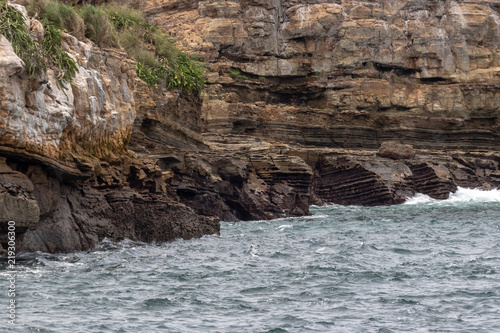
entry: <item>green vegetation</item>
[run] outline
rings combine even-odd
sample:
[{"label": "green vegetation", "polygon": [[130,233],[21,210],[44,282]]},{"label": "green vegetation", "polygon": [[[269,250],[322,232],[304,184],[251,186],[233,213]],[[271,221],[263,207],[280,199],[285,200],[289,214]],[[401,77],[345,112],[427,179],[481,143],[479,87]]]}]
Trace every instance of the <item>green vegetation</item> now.
[{"label": "green vegetation", "polygon": [[76,11],[75,8],[56,1],[46,0],[31,0],[29,6],[27,6],[28,13],[32,16],[36,15],[36,14],[50,22],[59,29],[63,29],[77,38],[82,39],[85,35],[85,24],[83,20]]},{"label": "green vegetation", "polygon": [[248,77],[242,74],[241,73],[239,69],[230,69],[229,72],[230,76],[234,78],[245,80],[248,80]]},{"label": "green vegetation", "polygon": [[44,19],[42,22],[44,27],[45,33],[43,42],[43,46],[46,56],[49,60],[52,67],[56,70],[58,82],[62,83],[64,81],[71,82],[78,69],[76,62],[62,49],[62,36],[59,29],[54,25]]},{"label": "green vegetation", "polygon": [[46,20],[42,21],[45,31],[45,35],[41,44],[33,38],[25,26],[23,15],[13,7],[8,5],[5,0],[0,0],[0,33],[4,35],[11,43],[15,53],[24,61],[26,68],[26,73],[30,76],[36,75],[45,72],[48,65],[56,71],[58,81],[61,85],[65,81],[71,81],[77,70],[77,64],[67,53],[63,51],[61,42],[62,38],[61,33],[55,25]]},{"label": "green vegetation", "polygon": [[119,45],[117,35],[113,25],[108,18],[108,14],[100,8],[90,5],[86,5],[81,8],[79,13],[85,24],[85,36],[93,41],[101,47],[118,47]]},{"label": "green vegetation", "polygon": [[30,15],[36,15],[40,17],[45,30],[45,35],[42,44],[36,41],[25,27],[22,14],[12,7],[7,5],[5,0],[0,0],[0,31],[13,44],[14,50],[26,64],[26,70],[29,75],[34,75],[45,71],[48,65],[55,70],[60,81],[71,81],[77,70],[77,64],[62,48],[62,38],[60,30],[66,31],[78,38],[87,37],[101,47],[123,47],[129,56],[133,57],[136,61],[136,68],[138,76],[149,85],[156,87],[163,83],[168,89],[180,89],[187,92],[201,92],[205,83],[204,77],[205,69],[203,63],[183,52],[177,48],[173,39],[160,28],[149,23],[140,11],[131,9],[112,3],[99,6],[85,5],[78,10],[55,0],[30,0],[30,4],[27,8]]},{"label": "green vegetation", "polygon": [[11,43],[14,51],[24,62],[26,66],[26,73],[31,76],[46,71],[46,63],[41,51],[42,49],[38,42],[32,38],[24,23],[24,19],[22,14],[11,6],[8,5],[5,0],[0,0],[0,33],[4,35]]},{"label": "green vegetation", "polygon": [[127,8],[114,4],[108,4],[101,8],[107,15],[117,32],[119,43],[136,62],[137,75],[149,85],[157,88],[163,80],[168,89],[180,89],[187,92],[193,91],[199,93],[204,87],[205,80],[203,76],[205,72],[204,64],[178,49],[173,39],[158,27],[150,24],[140,11]]}]

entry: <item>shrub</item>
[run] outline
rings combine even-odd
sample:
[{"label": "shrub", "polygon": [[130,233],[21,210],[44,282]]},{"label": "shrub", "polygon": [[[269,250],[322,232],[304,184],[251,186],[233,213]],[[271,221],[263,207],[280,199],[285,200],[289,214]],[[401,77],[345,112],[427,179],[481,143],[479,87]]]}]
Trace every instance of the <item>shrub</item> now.
[{"label": "shrub", "polygon": [[187,92],[200,92],[204,87],[204,64],[194,59],[177,48],[173,39],[158,27],[151,24],[146,20],[141,12],[116,5],[110,4],[101,7],[115,27],[120,44],[130,56],[135,58],[138,77],[151,86],[158,87],[164,79],[168,89],[180,89]]},{"label": "shrub", "polygon": [[205,71],[204,64],[194,60],[188,55],[179,51],[177,62],[168,69],[167,88],[179,88],[188,92],[190,91],[194,91],[198,93],[203,90],[205,82],[204,75]]},{"label": "shrub", "polygon": [[[97,7],[90,5],[83,6],[78,13],[79,17],[73,7],[68,6],[53,0],[31,0],[31,5],[29,9],[32,14],[37,13],[43,18],[44,27],[48,30],[47,54],[51,53],[50,62],[60,69],[59,75],[64,81],[73,76],[77,68],[71,58],[63,52],[58,50],[56,46],[61,41],[56,28],[63,28],[79,38],[78,31],[101,47],[115,47],[122,46],[128,54],[136,60],[136,68],[138,76],[149,85],[157,87],[163,82],[170,89],[180,89],[187,92],[200,92],[204,87],[205,82],[204,77],[205,70],[204,64],[178,49],[173,39],[160,28],[149,23],[140,11],[124,7],[117,4],[108,4]],[[240,78],[247,78],[240,74]]]},{"label": "shrub", "polygon": [[162,66],[162,62],[155,56],[154,52],[150,51],[146,49],[134,49],[129,55],[133,57],[136,61],[141,63],[146,66],[153,67],[160,67]]},{"label": "shrub", "polygon": [[45,72],[46,68],[46,63],[42,51],[41,45],[36,41],[32,37],[25,26],[23,14],[7,4],[5,0],[0,0],[0,32],[11,42],[14,52],[24,61],[27,74],[30,76]]},{"label": "shrub", "polygon": [[117,31],[120,30],[126,29],[132,26],[143,26],[149,24],[140,11],[125,7],[119,5],[114,3],[110,3],[101,7],[104,12],[105,12]]},{"label": "shrub", "polygon": [[175,63],[179,55],[179,51],[176,46],[174,40],[168,35],[161,31],[155,31],[152,35],[152,42],[156,49],[156,54],[161,58],[168,59],[170,63]]},{"label": "shrub", "polygon": [[62,36],[57,26],[45,19],[42,20],[45,32],[42,44],[40,44],[31,36],[26,27],[22,13],[7,4],[5,0],[0,0],[0,31],[11,43],[15,53],[25,62],[26,73],[30,76],[36,75],[45,72],[47,68],[47,64],[56,71],[58,83],[62,84],[63,82],[72,80],[78,68],[76,63],[62,48]]},{"label": "shrub", "polygon": [[86,27],[85,32],[85,36],[93,41],[101,47],[118,47],[118,39],[114,27],[108,18],[107,14],[101,9],[90,5],[86,5],[80,9],[80,16],[82,17]]},{"label": "shrub", "polygon": [[71,81],[75,75],[78,69],[76,62],[62,49],[62,36],[59,29],[53,24],[44,19],[42,22],[44,27],[45,33],[43,44],[43,48],[49,59],[53,68],[56,70],[58,82],[62,84],[63,81]]},{"label": "shrub", "polygon": [[74,8],[54,0],[31,0],[30,4],[27,8],[29,13],[33,16],[37,14],[41,17],[46,19],[60,29],[63,29],[77,38],[82,39],[85,35],[85,25],[83,19],[78,14]]},{"label": "shrub", "polygon": [[150,86],[158,87],[162,80],[166,79],[169,74],[166,67],[161,65],[153,67],[146,65],[142,62],[136,61],[136,69],[138,77]]}]

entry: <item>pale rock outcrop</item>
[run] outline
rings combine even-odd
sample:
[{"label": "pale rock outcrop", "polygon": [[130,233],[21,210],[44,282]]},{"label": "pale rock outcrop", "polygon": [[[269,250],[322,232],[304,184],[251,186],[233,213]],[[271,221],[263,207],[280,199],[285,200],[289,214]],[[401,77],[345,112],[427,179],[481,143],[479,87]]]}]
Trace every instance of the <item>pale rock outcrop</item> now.
[{"label": "pale rock outcrop", "polygon": [[[143,241],[168,241],[177,238],[199,237],[219,232],[218,219],[197,216],[193,210],[181,203],[175,193],[164,181],[168,178],[153,161],[133,159],[134,153],[127,150],[137,116],[137,110],[144,111],[157,105],[152,101],[152,91],[138,80],[134,62],[123,50],[99,48],[89,40],[82,41],[63,32],[63,48],[78,64],[77,72],[71,83],[58,81],[59,70],[50,69],[34,77],[28,77],[24,71],[25,64],[14,52],[10,42],[0,35],[0,243],[5,249],[7,224],[11,220],[16,223],[16,251],[31,251],[65,252],[92,248],[105,237],[114,240],[127,238]],[[39,21],[29,18],[24,10],[27,26],[35,39],[43,39],[43,27]],[[136,105],[135,95],[142,100]],[[160,117],[160,113],[152,112]]]}]

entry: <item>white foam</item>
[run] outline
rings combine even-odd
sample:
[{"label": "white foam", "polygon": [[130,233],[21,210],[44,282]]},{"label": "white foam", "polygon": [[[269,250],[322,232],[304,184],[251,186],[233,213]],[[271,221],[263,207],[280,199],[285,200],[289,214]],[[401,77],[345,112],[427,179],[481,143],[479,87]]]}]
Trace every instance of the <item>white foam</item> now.
[{"label": "white foam", "polygon": [[291,225],[280,225],[278,228],[278,230],[283,231],[284,229],[293,228],[293,226]]},{"label": "white foam", "polygon": [[442,200],[433,199],[426,195],[422,194],[417,194],[411,198],[410,198],[403,204],[412,205],[421,205],[440,204],[476,202],[500,202],[500,189],[486,190],[474,189],[470,189],[458,187],[457,191],[455,193],[451,193],[448,199]]}]

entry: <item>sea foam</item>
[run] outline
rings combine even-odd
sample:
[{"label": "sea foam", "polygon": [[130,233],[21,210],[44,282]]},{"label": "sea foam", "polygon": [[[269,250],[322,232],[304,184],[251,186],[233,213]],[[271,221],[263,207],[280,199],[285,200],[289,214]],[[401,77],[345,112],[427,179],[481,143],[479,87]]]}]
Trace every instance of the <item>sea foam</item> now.
[{"label": "sea foam", "polygon": [[412,197],[407,200],[404,204],[411,205],[434,204],[440,204],[476,202],[500,202],[500,189],[486,190],[474,189],[470,189],[458,187],[457,191],[455,193],[451,193],[448,199],[444,200],[440,200],[434,199],[424,194],[419,193]]}]

